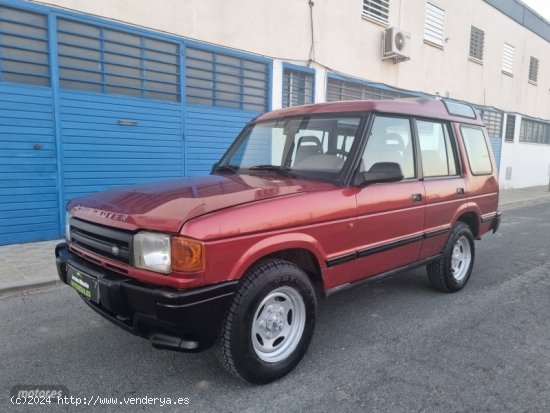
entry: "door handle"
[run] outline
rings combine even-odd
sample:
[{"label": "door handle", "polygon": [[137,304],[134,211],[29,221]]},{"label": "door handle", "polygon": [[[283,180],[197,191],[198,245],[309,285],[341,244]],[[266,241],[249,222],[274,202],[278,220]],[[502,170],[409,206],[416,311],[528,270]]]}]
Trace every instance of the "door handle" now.
[{"label": "door handle", "polygon": [[457,188],[456,191],[457,195],[464,195],[465,193],[465,192],[464,188]]},{"label": "door handle", "polygon": [[412,196],[411,197],[413,202],[418,202],[422,200],[422,195],[420,194],[412,194]]}]

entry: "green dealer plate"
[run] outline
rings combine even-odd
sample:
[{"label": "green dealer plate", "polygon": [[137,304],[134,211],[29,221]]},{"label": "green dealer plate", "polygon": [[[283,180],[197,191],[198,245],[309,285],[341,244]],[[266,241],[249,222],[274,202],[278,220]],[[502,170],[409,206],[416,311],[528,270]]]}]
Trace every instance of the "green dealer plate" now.
[{"label": "green dealer plate", "polygon": [[90,275],[86,274],[81,271],[76,269],[69,265],[67,265],[67,281],[69,285],[74,289],[81,295],[86,298],[96,303],[100,302],[99,301],[99,291],[97,279]]}]

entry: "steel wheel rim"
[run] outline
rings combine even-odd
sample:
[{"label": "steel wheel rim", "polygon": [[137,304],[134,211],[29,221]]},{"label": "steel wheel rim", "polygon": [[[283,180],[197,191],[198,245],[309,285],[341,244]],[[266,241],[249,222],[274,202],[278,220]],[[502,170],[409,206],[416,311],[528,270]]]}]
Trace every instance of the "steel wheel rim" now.
[{"label": "steel wheel rim", "polygon": [[453,247],[451,259],[451,271],[453,278],[457,281],[462,281],[466,277],[472,259],[470,242],[468,240],[465,236],[461,236],[455,243]]},{"label": "steel wheel rim", "polygon": [[261,302],[256,309],[252,323],[251,337],[255,353],[263,362],[274,363],[285,359],[293,353],[301,339],[305,327],[306,315],[305,303],[300,293],[295,288],[284,286],[271,291]]}]

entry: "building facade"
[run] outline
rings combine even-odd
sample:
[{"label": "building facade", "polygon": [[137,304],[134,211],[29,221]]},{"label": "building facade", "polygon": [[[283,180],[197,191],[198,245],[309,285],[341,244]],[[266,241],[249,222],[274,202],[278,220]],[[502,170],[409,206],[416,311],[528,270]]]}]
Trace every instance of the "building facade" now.
[{"label": "building facade", "polygon": [[517,0],[316,0],[283,0],[275,2],[260,0],[162,0],[153,4],[147,0],[51,0],[47,3],[18,0],[0,0],[0,237],[0,244],[55,238],[64,234],[64,205],[68,199],[112,187],[162,178],[205,174],[248,120],[260,113],[278,107],[324,101],[425,96],[440,96],[475,104],[488,127],[503,188],[545,185],[550,176],[550,24]]}]

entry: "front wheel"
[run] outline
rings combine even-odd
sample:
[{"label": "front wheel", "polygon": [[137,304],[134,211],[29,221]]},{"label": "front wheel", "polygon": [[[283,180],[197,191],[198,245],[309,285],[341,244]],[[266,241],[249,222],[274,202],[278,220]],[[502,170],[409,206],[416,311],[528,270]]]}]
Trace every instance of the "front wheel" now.
[{"label": "front wheel", "polygon": [[475,255],[475,250],[474,239],[469,226],[462,222],[457,222],[452,229],[448,239],[442,251],[441,257],[436,261],[427,266],[427,272],[428,278],[433,287],[444,292],[455,292],[460,290],[465,286],[469,279],[472,271]]},{"label": "front wheel", "polygon": [[289,262],[279,259],[268,259],[257,264],[246,274],[225,318],[217,347],[218,356],[226,370],[236,376],[256,384],[269,383],[289,373],[299,362],[305,353],[313,334],[316,311],[316,299],[314,289],[307,275],[300,268]]}]

